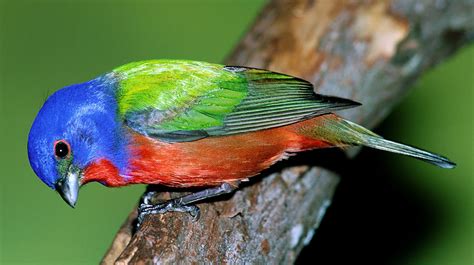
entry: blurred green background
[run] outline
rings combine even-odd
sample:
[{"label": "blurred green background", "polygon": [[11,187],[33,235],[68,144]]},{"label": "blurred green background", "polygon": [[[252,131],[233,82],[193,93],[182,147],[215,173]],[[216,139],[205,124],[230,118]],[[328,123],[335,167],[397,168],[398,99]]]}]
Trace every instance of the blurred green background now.
[{"label": "blurred green background", "polygon": [[[138,186],[110,190],[98,184],[87,185],[81,192],[78,206],[75,210],[71,209],[36,177],[29,166],[26,149],[27,135],[33,119],[47,96],[58,88],[74,83],[80,83],[127,62],[155,58],[182,58],[216,62],[221,62],[237,42],[265,2],[261,0],[232,1],[41,1],[0,0],[0,130],[2,134],[0,183],[0,263],[5,264],[94,264],[100,260],[125,217],[135,204],[144,187]],[[441,170],[414,160],[392,155],[380,155],[387,160],[387,172],[396,172],[395,188],[410,186],[410,192],[422,195],[442,220],[424,237],[424,241],[396,259],[395,264],[463,264],[472,263],[474,250],[473,149],[474,133],[473,129],[474,47],[470,45],[426,75],[416,84],[416,88],[385,122],[380,133],[390,138],[413,144],[448,156],[460,165],[453,171]]]}]

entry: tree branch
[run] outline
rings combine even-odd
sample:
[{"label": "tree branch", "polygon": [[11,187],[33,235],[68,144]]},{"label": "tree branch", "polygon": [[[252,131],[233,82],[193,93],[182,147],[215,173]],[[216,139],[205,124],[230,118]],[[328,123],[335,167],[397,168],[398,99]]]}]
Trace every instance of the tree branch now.
[{"label": "tree branch", "polygon": [[[474,37],[474,4],[472,0],[458,1],[427,0],[423,1],[398,0],[386,1],[345,1],[273,0],[265,7],[251,29],[227,60],[228,64],[249,66],[268,69],[301,77],[315,84],[316,92],[350,98],[363,103],[362,107],[342,112],[343,116],[353,121],[372,127],[384,118],[405,93],[407,89],[420,74],[451,54],[462,45]],[[335,173],[319,167],[299,166],[281,170],[277,167],[273,167],[234,194],[216,201],[199,204],[202,214],[199,221],[193,222],[189,215],[180,213],[169,213],[147,218],[138,232],[132,236],[132,223],[136,216],[136,209],[132,212],[118,233],[102,262],[104,264],[194,262],[217,263],[289,263],[294,261],[304,245],[310,241],[330,202],[339,179]],[[159,199],[167,199],[171,194],[162,192]]]}]

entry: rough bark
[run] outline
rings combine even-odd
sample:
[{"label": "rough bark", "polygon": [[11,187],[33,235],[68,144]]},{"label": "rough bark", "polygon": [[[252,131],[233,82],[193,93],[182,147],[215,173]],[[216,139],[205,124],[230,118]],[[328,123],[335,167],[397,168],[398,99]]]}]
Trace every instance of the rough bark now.
[{"label": "rough bark", "polygon": [[[310,81],[315,85],[316,92],[350,98],[363,103],[362,107],[342,112],[342,116],[370,127],[376,125],[406,93],[407,89],[420,74],[451,54],[474,37],[474,1],[443,1],[439,0],[413,1],[409,0],[375,1],[344,1],[276,0],[270,2],[262,11],[254,24],[227,61],[228,64],[258,67],[295,75]],[[132,212],[118,233],[102,262],[106,264],[124,264],[177,263],[292,263],[303,247],[310,241],[328,206],[339,179],[334,172],[312,165],[301,165],[285,168],[276,166],[257,177],[234,194],[214,201],[199,204],[202,212],[201,218],[195,223],[188,214],[171,213],[147,218],[139,231],[132,236],[132,223],[136,215],[136,209]],[[165,199],[178,194],[163,192],[158,199]]]}]

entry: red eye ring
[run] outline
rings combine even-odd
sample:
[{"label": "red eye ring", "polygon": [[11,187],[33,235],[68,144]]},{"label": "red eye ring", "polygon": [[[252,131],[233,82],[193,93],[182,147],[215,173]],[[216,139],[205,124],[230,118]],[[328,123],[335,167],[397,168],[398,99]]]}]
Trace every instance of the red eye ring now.
[{"label": "red eye ring", "polygon": [[71,149],[69,143],[65,140],[58,140],[54,142],[54,153],[57,159],[64,159],[69,158],[71,153]]}]

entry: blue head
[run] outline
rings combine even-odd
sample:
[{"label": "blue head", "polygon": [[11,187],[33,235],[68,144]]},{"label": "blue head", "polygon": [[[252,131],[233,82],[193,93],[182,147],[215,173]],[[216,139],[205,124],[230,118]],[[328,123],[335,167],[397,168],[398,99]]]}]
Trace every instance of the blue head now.
[{"label": "blue head", "polygon": [[107,159],[119,167],[125,163],[125,145],[123,132],[117,118],[117,105],[114,95],[114,83],[103,77],[85,83],[68,86],[56,92],[48,98],[37,115],[30,130],[28,141],[28,154],[30,163],[34,171],[43,182],[60,193],[64,200],[72,206],[75,205],[84,170],[90,164],[100,159]]}]

